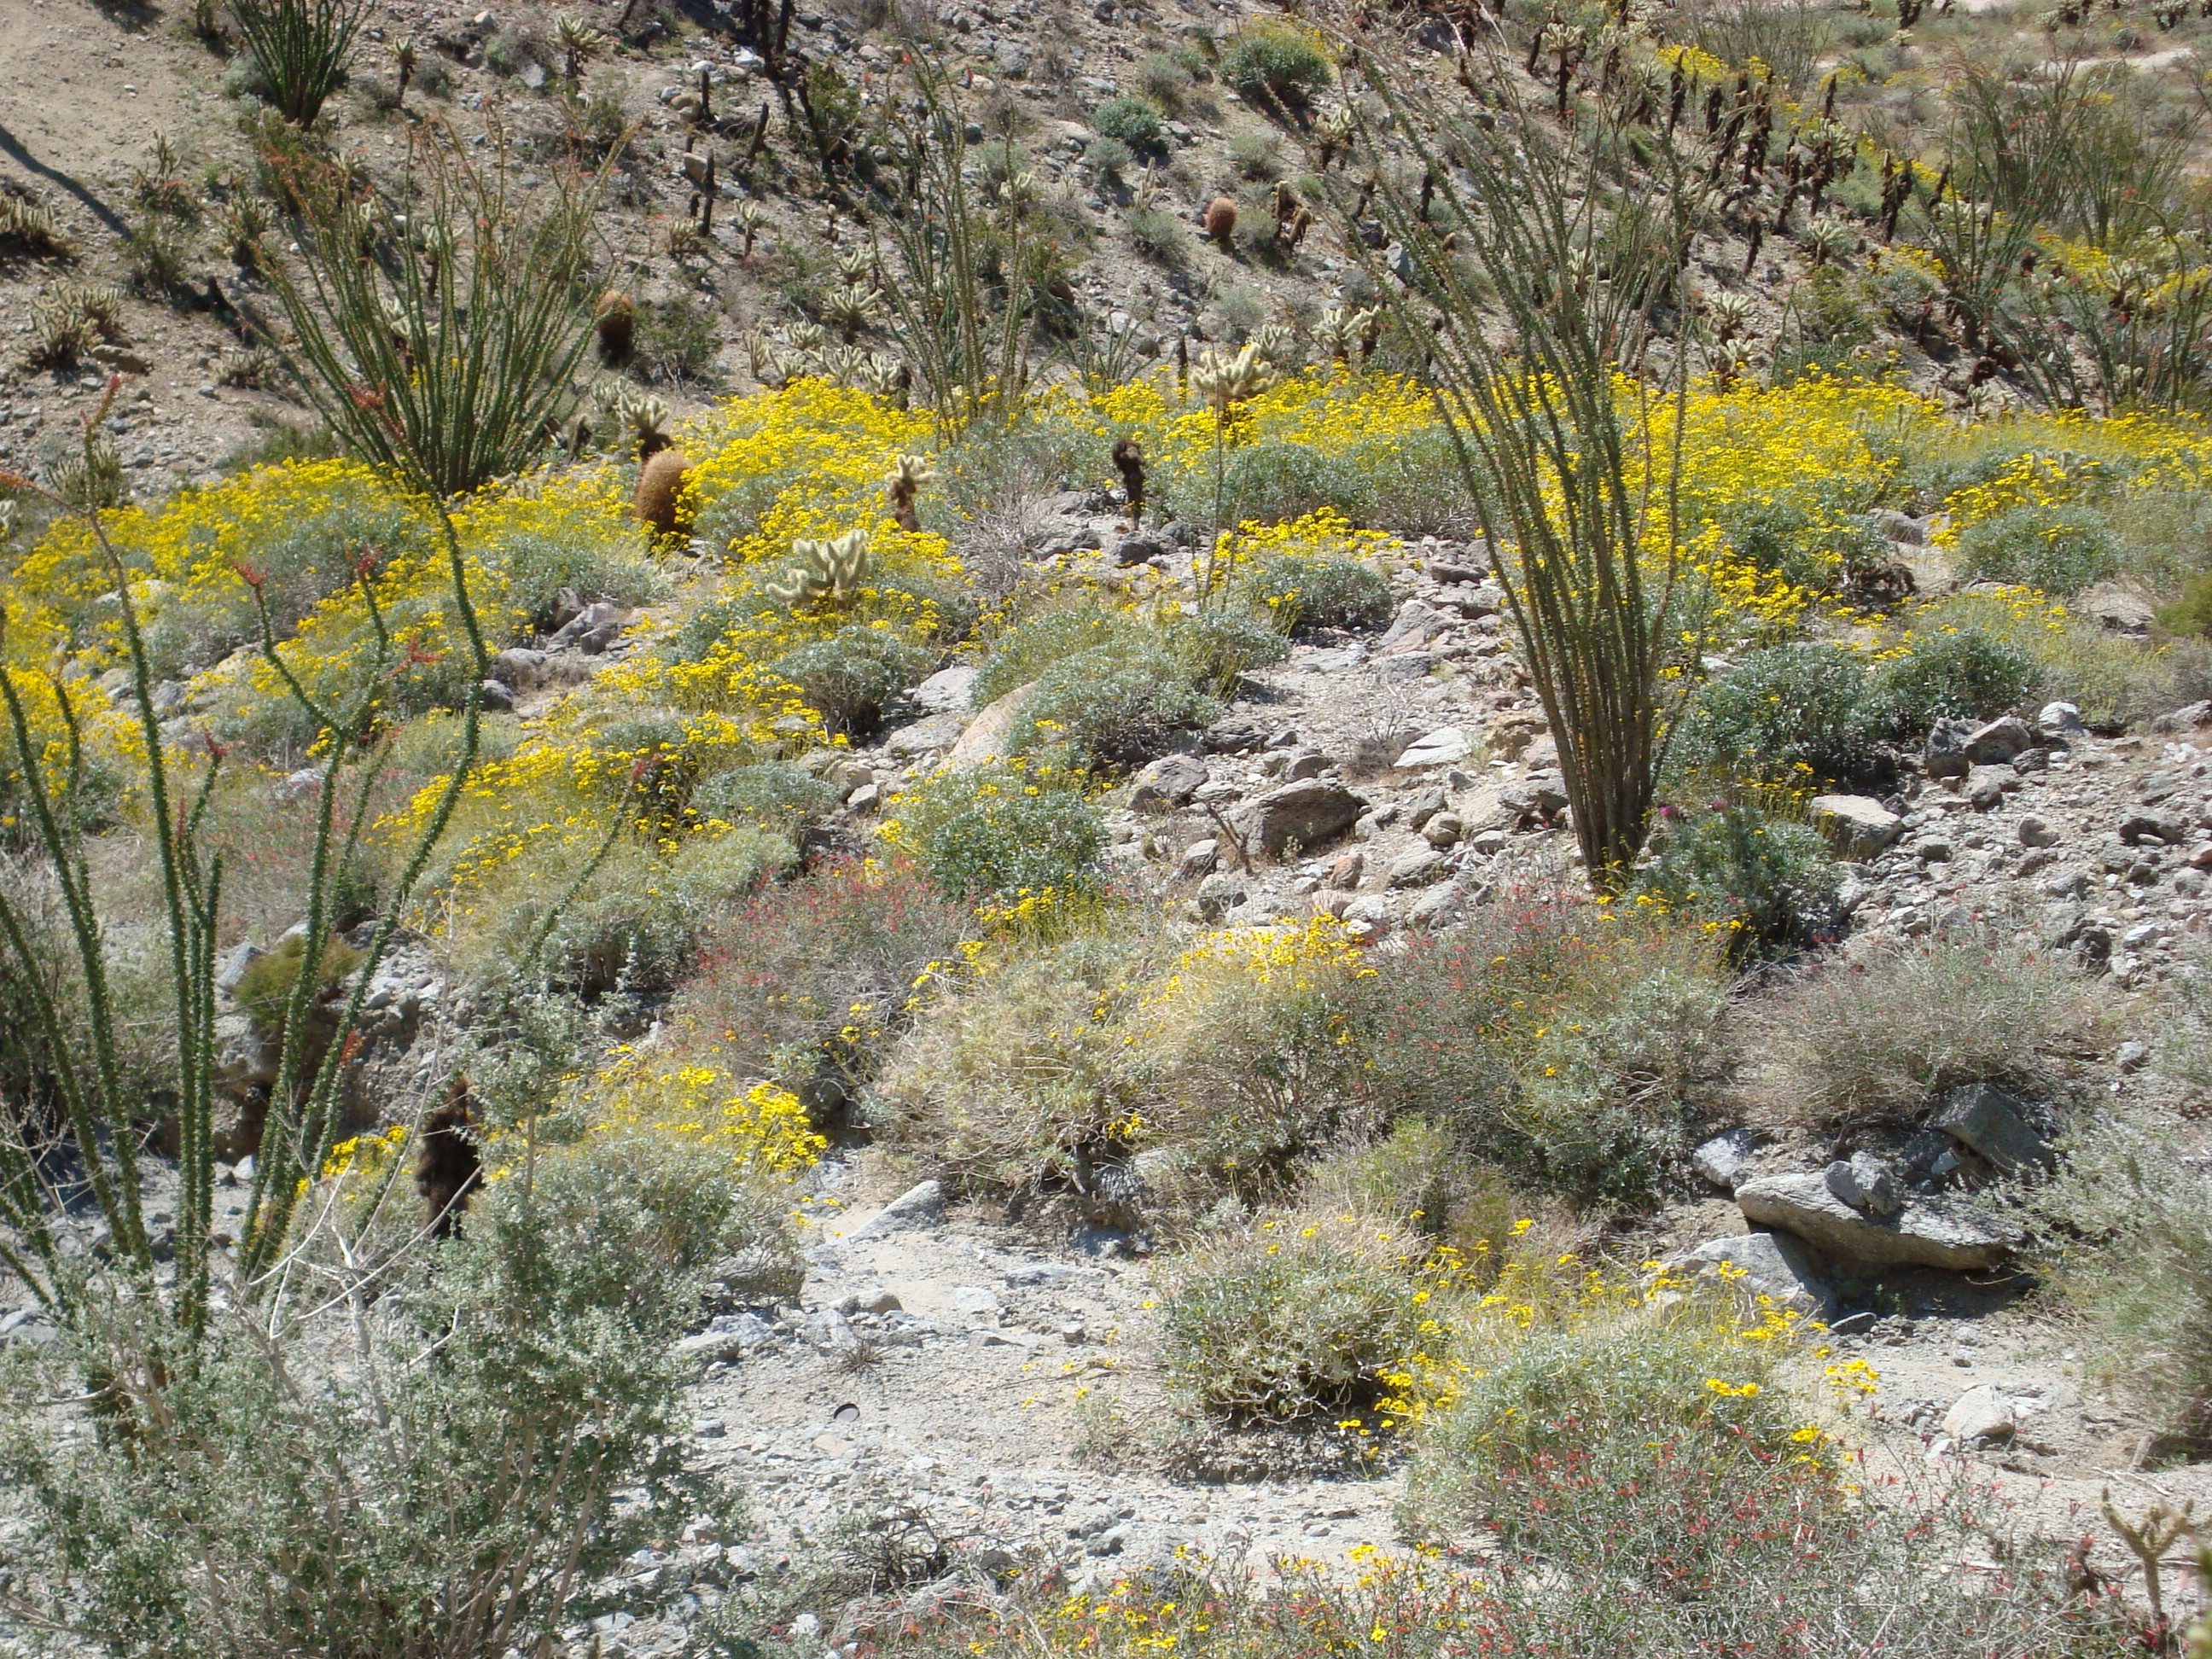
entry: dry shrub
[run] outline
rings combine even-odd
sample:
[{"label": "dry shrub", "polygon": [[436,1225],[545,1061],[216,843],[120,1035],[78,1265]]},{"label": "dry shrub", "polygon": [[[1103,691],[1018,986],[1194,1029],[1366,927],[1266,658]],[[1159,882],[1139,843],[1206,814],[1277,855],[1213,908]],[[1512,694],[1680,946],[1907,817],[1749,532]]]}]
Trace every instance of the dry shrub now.
[{"label": "dry shrub", "polygon": [[1875,950],[1859,960],[1818,962],[1742,1012],[1742,1047],[1765,1062],[1747,1086],[1753,1114],[1772,1124],[1832,1129],[1866,1125],[1917,1127],[1945,1093],[1961,1085],[1988,1080],[2037,1100],[2054,1101],[2066,1091],[2063,1050],[2092,1037],[2101,1011],[2096,991],[2053,956],[1984,936],[1948,936]]},{"label": "dry shrub", "polygon": [[1175,1265],[1161,1297],[1161,1367],[1171,1388],[1203,1414],[1235,1423],[1300,1421],[1323,1411],[1364,1410],[1386,1390],[1385,1378],[1419,1345],[1422,1304],[1406,1267],[1407,1246],[1392,1232],[1354,1214],[1316,1218],[1278,1214],[1237,1233],[1204,1244]]},{"label": "dry shrub", "polygon": [[1164,964],[1173,947],[1159,932],[1141,922],[1127,928],[1083,930],[1021,953],[1002,948],[963,984],[936,1000],[897,1053],[878,1086],[892,1137],[927,1157],[945,1177],[963,1186],[1022,1187],[1040,1178],[1060,1153],[1077,1146],[1110,1147],[1142,1113],[1147,1099],[1140,1054],[1111,1018]]}]

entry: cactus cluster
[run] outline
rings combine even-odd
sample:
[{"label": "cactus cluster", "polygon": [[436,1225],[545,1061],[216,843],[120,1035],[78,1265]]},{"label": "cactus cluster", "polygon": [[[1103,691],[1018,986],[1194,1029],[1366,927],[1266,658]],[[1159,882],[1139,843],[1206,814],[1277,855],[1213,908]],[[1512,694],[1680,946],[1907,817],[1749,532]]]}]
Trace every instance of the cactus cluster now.
[{"label": "cactus cluster", "polygon": [[0,191],[0,252],[36,258],[69,258],[75,251],[59,228],[52,209],[35,199]]},{"label": "cactus cluster", "polygon": [[837,603],[848,602],[869,574],[872,563],[867,530],[860,527],[828,540],[797,539],[791,549],[796,562],[781,580],[763,583],[763,591],[776,602],[787,607],[809,599],[825,599]]}]

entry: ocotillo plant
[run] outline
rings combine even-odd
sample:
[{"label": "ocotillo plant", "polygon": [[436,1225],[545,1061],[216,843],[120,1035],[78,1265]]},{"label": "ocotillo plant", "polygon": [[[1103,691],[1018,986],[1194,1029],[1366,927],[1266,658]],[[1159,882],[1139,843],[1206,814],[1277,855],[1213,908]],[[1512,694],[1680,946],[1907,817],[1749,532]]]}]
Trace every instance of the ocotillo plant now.
[{"label": "ocotillo plant", "polygon": [[[1645,839],[1673,703],[1665,672],[1685,649],[1675,599],[1681,559],[1674,489],[1687,354],[1675,350],[1656,385],[1618,380],[1646,368],[1654,307],[1678,301],[1678,280],[1703,188],[1668,143],[1628,134],[1601,111],[1565,140],[1526,107],[1478,109],[1455,88],[1436,89],[1396,68],[1387,45],[1359,40],[1352,49],[1385,109],[1436,182],[1436,198],[1461,237],[1455,248],[1422,214],[1405,179],[1380,169],[1371,204],[1407,258],[1394,272],[1347,222],[1346,238],[1408,337],[1431,339],[1433,389],[1486,537],[1499,552],[1498,574],[1554,736],[1586,870],[1601,893],[1624,888]],[[1624,401],[1672,405],[1674,422],[1625,410]],[[1633,443],[1630,432],[1663,434]]]}]

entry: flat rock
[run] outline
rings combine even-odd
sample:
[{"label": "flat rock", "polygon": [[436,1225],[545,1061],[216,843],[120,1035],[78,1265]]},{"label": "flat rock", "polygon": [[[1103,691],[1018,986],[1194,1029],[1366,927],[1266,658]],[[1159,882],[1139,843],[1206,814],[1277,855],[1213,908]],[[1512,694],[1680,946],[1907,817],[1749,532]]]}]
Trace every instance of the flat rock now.
[{"label": "flat rock", "polygon": [[1843,794],[1818,795],[1811,803],[1812,823],[1841,860],[1862,861],[1875,857],[1898,836],[1902,819],[1870,797]]},{"label": "flat rock", "polygon": [[1447,726],[1428,733],[1409,747],[1397,758],[1396,766],[1401,769],[1418,769],[1455,764],[1474,754],[1478,744],[1474,737],[1462,726]]},{"label": "flat rock", "polygon": [[963,733],[963,722],[958,714],[948,712],[927,715],[893,732],[883,740],[884,748],[892,755],[905,759],[956,746]]},{"label": "flat rock", "polygon": [[1347,831],[1368,807],[1366,799],[1341,783],[1322,778],[1297,780],[1257,797],[1236,811],[1236,826],[1249,844],[1272,857],[1279,857],[1293,844],[1310,852]]},{"label": "flat rock", "polygon": [[972,693],[980,670],[973,666],[957,665],[940,670],[922,681],[909,695],[915,704],[930,714],[966,714],[973,711]]},{"label": "flat rock", "polygon": [[916,1184],[860,1224],[842,1235],[850,1241],[886,1237],[908,1227],[933,1225],[943,1217],[943,1192],[940,1182],[932,1179]]},{"label": "flat rock", "polygon": [[1006,754],[1023,707],[1036,688],[1035,681],[1007,691],[974,716],[941,763],[945,769],[958,772],[975,769]]},{"label": "flat rock", "polygon": [[1963,747],[1970,763],[1976,764],[2009,763],[2014,757],[2034,744],[2033,734],[2025,721],[2014,716],[2006,716],[1979,726],[1966,736]]},{"label": "flat rock", "polygon": [[1828,1308],[1832,1292],[1814,1270],[1804,1247],[1789,1235],[1771,1232],[1752,1232],[1711,1240],[1668,1261],[1664,1266],[1669,1273],[1693,1276],[1714,1275],[1723,1266],[1738,1271],[1743,1287],[1801,1312],[1820,1314]]},{"label": "flat rock", "polygon": [[1136,775],[1129,802],[1132,811],[1161,813],[1188,804],[1209,779],[1208,767],[1194,757],[1182,754],[1172,754],[1156,759]]},{"label": "flat rock", "polygon": [[1820,1251],[1858,1268],[1923,1267],[1956,1271],[1983,1270],[1997,1265],[2015,1241],[2014,1235],[1986,1215],[1950,1195],[1909,1196],[1896,1215],[1878,1218],[1860,1212],[1834,1195],[1820,1172],[1758,1177],[1736,1188],[1735,1199],[1748,1222],[1788,1231]]}]

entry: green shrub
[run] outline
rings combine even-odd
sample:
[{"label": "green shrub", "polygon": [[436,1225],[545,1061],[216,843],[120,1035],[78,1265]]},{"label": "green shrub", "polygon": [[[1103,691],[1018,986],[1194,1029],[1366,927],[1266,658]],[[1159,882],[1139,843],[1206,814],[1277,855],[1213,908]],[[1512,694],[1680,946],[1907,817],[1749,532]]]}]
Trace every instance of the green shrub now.
[{"label": "green shrub", "polygon": [[[281,1043],[286,1027],[286,1012],[305,960],[305,940],[295,935],[251,961],[232,991],[237,1006],[246,1013],[265,1043]],[[334,996],[359,963],[360,955],[343,940],[332,939],[324,945],[318,965],[318,985],[310,1007]]]},{"label": "green shrub", "polygon": [[648,540],[641,525],[635,534],[610,540],[602,526],[595,523],[587,532],[557,533],[535,528],[514,531],[489,543],[480,556],[501,583],[507,601],[530,618],[530,625],[539,632],[549,631],[560,592],[567,587],[587,603],[602,600],[629,608],[659,598],[666,584],[649,555]]},{"label": "green shrub", "polygon": [[713,775],[701,782],[691,794],[690,809],[701,821],[730,823],[750,822],[794,842],[808,823],[829,812],[837,803],[837,793],[828,783],[786,762],[766,762]]},{"label": "green shrub", "polygon": [[2033,1228],[2038,1264],[2089,1339],[2083,1344],[2096,1373],[2121,1387],[2145,1412],[2155,1431],[2197,1448],[2212,1442],[2212,1167],[2179,1142],[2177,1127],[2136,1109],[2094,1122],[2066,1143],[2056,1174],[2015,1193],[2013,1211]]},{"label": "green shrub", "polygon": [[1724,986],[1702,933],[1610,927],[1583,903],[1542,893],[1506,895],[1472,913],[1465,927],[1372,959],[1347,1020],[1355,1037],[1359,1121],[1382,1127],[1419,1116],[1449,1131],[1459,1155],[1499,1170],[1515,1182],[1606,1207],[1646,1207],[1656,1199],[1677,1146],[1683,1110],[1711,1068]]},{"label": "green shrub", "polygon": [[1186,679],[1199,690],[1223,698],[1232,695],[1242,678],[1255,670],[1279,663],[1288,656],[1288,642],[1270,622],[1243,611],[1209,611],[1178,622],[1167,631],[1166,649]]},{"label": "green shrub", "polygon": [[1900,738],[1923,735],[1939,720],[1948,718],[1994,719],[2021,705],[2038,686],[2040,678],[2036,660],[2024,650],[1978,628],[1967,627],[1954,632],[1915,632],[1903,653],[1883,665],[1875,678],[1874,706],[1889,729]]},{"label": "green shrub", "polygon": [[1011,744],[1015,753],[1066,747],[1089,767],[1124,768],[1140,764],[1168,751],[1186,734],[1210,724],[1221,713],[1218,702],[1190,687],[1184,666],[1157,646],[1115,643],[1095,647],[1055,663],[1040,675],[1035,693],[1023,703]]},{"label": "green shrub", "polygon": [[1154,51],[1139,60],[1135,78],[1147,97],[1164,110],[1179,110],[1193,88],[1193,71],[1176,54]]},{"label": "green shrub", "polygon": [[2098,1009],[2092,988],[2051,956],[1986,938],[1946,938],[1869,952],[1850,963],[1817,963],[1743,1010],[1747,1049],[1763,1057],[1750,1096],[1769,1120],[1828,1131],[1868,1124],[1918,1127],[1951,1089],[1988,1080],[2026,1097],[2047,1100],[2063,1096],[2066,1085],[2057,1053],[2094,1030]]},{"label": "green shrub", "polygon": [[800,689],[809,705],[822,714],[831,732],[852,734],[872,731],[889,700],[921,678],[933,659],[926,649],[906,642],[889,630],[854,623],[842,629],[833,637],[803,646],[774,660],[772,671]]},{"label": "green shrub", "polygon": [[1674,736],[1670,758],[1682,770],[1716,770],[1735,777],[1795,782],[1804,774],[1813,779],[1878,787],[1894,774],[1893,761],[1881,747],[1879,723],[1869,707],[1867,671],[1858,653],[1835,643],[1808,641],[1753,650],[1732,669],[1702,685]]},{"label": "green shrub", "polygon": [[1118,179],[1135,164],[1136,154],[1127,143],[1117,138],[1102,136],[1092,140],[1084,151],[1086,163],[1107,179]]},{"label": "green shrub", "polygon": [[[222,1313],[197,1358],[150,1351],[128,1295],[12,1381],[21,1389],[4,1445],[6,1473],[26,1511],[6,1550],[15,1595],[109,1653],[187,1659],[270,1659],[287,1654],[550,1652],[563,1630],[602,1607],[600,1584],[632,1553],[707,1512],[738,1522],[742,1500],[687,1467],[686,1364],[674,1351],[711,1267],[737,1254],[785,1253],[780,1205],[741,1186],[726,1159],[659,1138],[621,1134],[536,1157],[534,1172],[480,1188],[458,1237],[386,1271],[379,1297],[299,1299],[272,1322],[266,1308]],[[74,1397],[65,1419],[33,1401]],[[86,1377],[114,1382],[85,1407]]]},{"label": "green shrub", "polygon": [[[526,855],[507,865],[480,903],[480,914],[494,919],[456,940],[456,954],[470,977],[481,982],[538,979],[595,1002],[607,994],[657,995],[679,982],[707,927],[764,878],[789,866],[796,856],[790,842],[755,824],[744,823],[721,833],[702,833],[687,838],[672,858],[632,842],[616,844],[580,891],[568,893],[577,872],[560,849]],[[529,947],[542,939],[542,954],[533,957]]]},{"label": "green shrub", "polygon": [[1036,681],[1047,668],[1067,657],[1117,641],[1135,638],[1139,632],[1137,625],[1103,607],[1074,606],[1042,612],[997,637],[973,687],[972,701],[981,708],[1018,687]]},{"label": "green shrub", "polygon": [[[435,710],[404,723],[392,749],[394,763],[403,775],[424,781],[449,774],[459,762],[465,741],[464,717],[450,711]],[[479,716],[477,763],[480,766],[507,759],[518,750],[524,733],[520,721],[511,716],[487,714]]]},{"label": "green shrub", "polygon": [[1972,524],[1961,533],[1956,552],[1961,576],[2027,586],[2059,597],[2070,596],[2115,573],[2120,564],[2119,545],[2103,514],[2077,503],[2051,506],[2030,503]]},{"label": "green shrub", "polygon": [[1093,112],[1091,125],[1101,137],[1120,141],[1139,154],[1153,154],[1160,149],[1164,134],[1161,110],[1146,98],[1121,94],[1105,100]]},{"label": "green shrub", "polygon": [[[1493,1528],[1509,1544],[1560,1548],[1571,1560],[1586,1555],[1622,1514],[1622,1492],[1645,1490],[1674,1518],[1664,1499],[1686,1489],[1713,1498],[1720,1490],[1756,1480],[1761,1465],[1794,1452],[1803,1410],[1778,1383],[1789,1344],[1732,1340],[1731,1320],[1707,1299],[1697,1297],[1676,1310],[1516,1334],[1466,1353],[1467,1378],[1451,1407],[1424,1432],[1408,1479],[1406,1512],[1423,1537],[1443,1540]],[[1684,1533],[1686,1548],[1698,1547],[1694,1532]]]},{"label": "green shrub", "polygon": [[1139,252],[1172,270],[1180,268],[1188,258],[1191,237],[1182,221],[1172,212],[1150,203],[1139,203],[1128,208],[1124,221],[1131,242]]},{"label": "green shrub", "polygon": [[1694,813],[1671,807],[1662,809],[1656,857],[1643,873],[1638,896],[1672,912],[1716,922],[1727,933],[1730,956],[1737,960],[1808,944],[1836,925],[1835,897],[1841,881],[1832,852],[1819,835],[1803,825],[1771,817],[1753,806],[1730,805]]},{"label": "green shrub", "polygon": [[1235,1423],[1300,1421],[1326,1411],[1363,1410],[1385,1390],[1382,1380],[1420,1345],[1421,1308],[1399,1259],[1400,1246],[1378,1240],[1372,1221],[1277,1216],[1228,1240],[1203,1244],[1178,1263],[1160,1297],[1160,1364],[1170,1387],[1207,1415]]},{"label": "green shrub", "polygon": [[1017,761],[988,764],[965,773],[937,772],[893,799],[894,816],[883,825],[886,840],[911,852],[936,885],[951,896],[969,898],[1088,885],[1095,878],[1095,862],[1103,845],[1103,820],[1073,781],[1050,768]]},{"label": "green shrub", "polygon": [[804,1088],[828,1064],[837,1079],[850,1085],[871,1077],[888,1041],[905,1024],[917,976],[951,954],[972,922],[967,908],[946,899],[904,860],[870,863],[849,859],[831,861],[799,879],[763,888],[730,912],[700,945],[696,969],[671,1005],[671,1027],[710,1034],[734,1066],[781,1077],[793,1088]]},{"label": "green shrub", "polygon": [[1223,82],[1249,99],[1273,100],[1290,107],[1302,106],[1332,82],[1333,69],[1328,54],[1315,37],[1289,26],[1268,23],[1245,32],[1224,56],[1218,70]]},{"label": "green shrub", "polygon": [[1342,557],[1280,555],[1267,560],[1254,574],[1247,589],[1249,597],[1267,607],[1277,622],[1297,636],[1322,629],[1363,629],[1380,626],[1393,615],[1394,600],[1388,580],[1370,567]]}]

